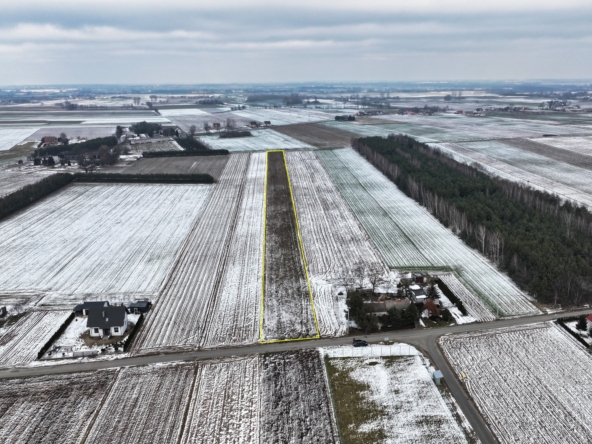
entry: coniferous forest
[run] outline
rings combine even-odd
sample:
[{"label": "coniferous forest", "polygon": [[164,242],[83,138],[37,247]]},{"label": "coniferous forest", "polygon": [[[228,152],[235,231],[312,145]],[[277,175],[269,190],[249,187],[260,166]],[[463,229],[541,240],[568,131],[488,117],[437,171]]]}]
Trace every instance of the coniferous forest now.
[{"label": "coniferous forest", "polygon": [[391,135],[387,138],[373,137],[353,139],[352,146],[392,180],[403,192],[425,207],[446,226],[459,235],[464,242],[483,253],[509,275],[519,286],[542,302],[566,305],[576,305],[592,301],[592,214],[585,209],[560,200],[557,196],[529,188],[513,182],[487,175],[476,166],[463,164],[437,150],[404,135]]}]

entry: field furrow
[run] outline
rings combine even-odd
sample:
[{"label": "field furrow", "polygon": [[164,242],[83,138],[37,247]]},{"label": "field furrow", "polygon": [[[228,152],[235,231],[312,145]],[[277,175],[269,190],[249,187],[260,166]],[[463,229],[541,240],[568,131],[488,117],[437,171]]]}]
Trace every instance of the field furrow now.
[{"label": "field furrow", "polygon": [[[177,261],[165,285],[158,304],[154,306],[153,312],[140,332],[135,345],[136,352],[147,351],[165,347],[194,348],[204,344],[204,339],[213,335],[206,330],[213,327],[209,321],[216,306],[216,297],[228,258],[233,232],[235,228],[249,162],[249,154],[240,154],[231,156],[218,183],[214,184],[212,193],[202,213],[193,226],[189,235],[178,256]],[[234,332],[227,335],[234,336]]]}]

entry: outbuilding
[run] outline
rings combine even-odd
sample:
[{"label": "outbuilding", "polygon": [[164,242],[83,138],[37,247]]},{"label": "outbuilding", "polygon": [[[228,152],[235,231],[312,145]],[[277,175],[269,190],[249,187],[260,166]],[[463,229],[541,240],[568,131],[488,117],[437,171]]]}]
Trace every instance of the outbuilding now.
[{"label": "outbuilding", "polygon": [[100,338],[115,336],[123,336],[127,328],[127,309],[123,306],[113,306],[111,307],[105,307],[101,309],[94,309],[90,311],[87,322],[87,328],[89,328],[91,337]]},{"label": "outbuilding", "polygon": [[141,300],[143,301],[137,301],[129,305],[128,310],[130,314],[134,314],[145,313],[149,311],[152,305],[152,303],[146,300]]},{"label": "outbuilding", "polygon": [[439,370],[437,370],[433,372],[432,377],[436,385],[441,385],[441,379],[443,379],[443,375],[441,371]]},{"label": "outbuilding", "polygon": [[109,301],[101,301],[99,302],[85,302],[76,306],[73,310],[76,315],[81,316],[88,316],[91,309],[102,309],[109,306]]},{"label": "outbuilding", "polygon": [[586,317],[587,325],[587,329],[589,332],[591,328],[592,330],[592,314]]}]

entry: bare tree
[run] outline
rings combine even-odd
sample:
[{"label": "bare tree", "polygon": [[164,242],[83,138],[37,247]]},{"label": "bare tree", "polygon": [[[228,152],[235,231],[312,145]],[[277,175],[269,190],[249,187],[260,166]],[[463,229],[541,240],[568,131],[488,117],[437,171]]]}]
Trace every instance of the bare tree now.
[{"label": "bare tree", "polygon": [[208,132],[211,130],[211,127],[209,123],[208,122],[204,122],[203,126],[205,131]]},{"label": "bare tree", "polygon": [[189,129],[189,133],[192,139],[193,139],[196,132],[196,130],[197,130],[195,125],[191,125]]},{"label": "bare tree", "polygon": [[486,242],[487,231],[485,227],[481,225],[478,225],[475,230],[475,235],[477,239],[481,245],[481,250],[484,255],[485,253],[485,240]]},{"label": "bare tree", "polygon": [[376,287],[381,283],[383,282],[383,271],[381,267],[376,264],[373,265],[369,267],[368,266],[368,271],[367,276],[372,288],[372,291],[375,292]]},{"label": "bare tree", "polygon": [[229,131],[234,129],[236,125],[235,120],[230,118],[227,118],[226,123],[226,130],[228,130]]}]

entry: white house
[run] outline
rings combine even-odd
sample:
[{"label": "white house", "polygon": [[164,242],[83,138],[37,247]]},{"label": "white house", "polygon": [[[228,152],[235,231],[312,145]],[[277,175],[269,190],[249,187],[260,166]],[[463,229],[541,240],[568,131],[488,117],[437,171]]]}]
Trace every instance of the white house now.
[{"label": "white house", "polygon": [[87,322],[87,328],[89,328],[91,337],[100,338],[115,336],[123,336],[127,328],[127,311],[125,307],[121,306],[112,306],[110,307],[96,308],[90,311]]}]

